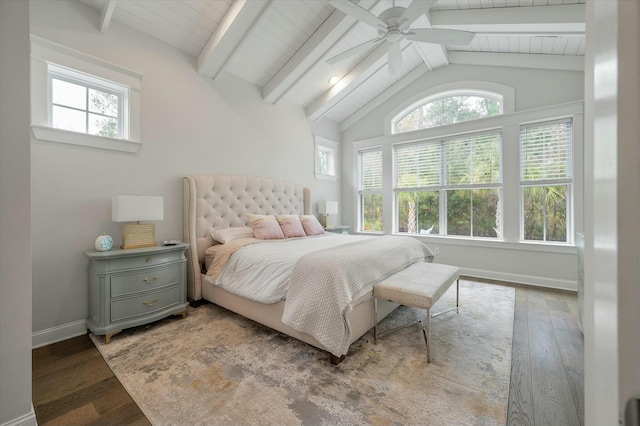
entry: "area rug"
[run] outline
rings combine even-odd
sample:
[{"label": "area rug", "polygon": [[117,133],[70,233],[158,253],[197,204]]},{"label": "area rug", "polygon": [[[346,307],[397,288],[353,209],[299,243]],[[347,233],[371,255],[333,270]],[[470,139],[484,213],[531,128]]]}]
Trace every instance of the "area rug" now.
[{"label": "area rug", "polygon": [[[370,332],[352,345],[346,359],[337,366],[331,365],[327,353],[212,304],[189,310],[187,318],[174,317],[125,331],[113,337],[110,344],[104,345],[104,336],[92,336],[94,342],[114,373],[153,425],[319,425],[356,424],[389,425],[393,424],[432,425],[505,425],[508,399],[514,308],[514,288],[467,281],[460,281],[460,311],[446,313],[432,320],[432,363],[426,363],[425,344],[418,324],[383,336],[375,346]],[[381,328],[392,327],[420,314],[419,310],[401,306],[381,323]],[[434,307],[434,313],[455,304],[455,284]]]}]

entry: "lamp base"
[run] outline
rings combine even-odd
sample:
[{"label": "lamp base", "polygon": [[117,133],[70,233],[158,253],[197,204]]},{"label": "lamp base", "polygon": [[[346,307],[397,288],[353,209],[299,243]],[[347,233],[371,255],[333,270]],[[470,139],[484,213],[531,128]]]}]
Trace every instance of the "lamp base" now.
[{"label": "lamp base", "polygon": [[136,224],[122,224],[122,242],[121,249],[129,249],[149,247],[153,247],[157,246],[155,235],[155,224]]},{"label": "lamp base", "polygon": [[323,227],[326,228],[331,228],[335,226],[335,215],[323,214],[322,214],[320,218],[320,222]]}]

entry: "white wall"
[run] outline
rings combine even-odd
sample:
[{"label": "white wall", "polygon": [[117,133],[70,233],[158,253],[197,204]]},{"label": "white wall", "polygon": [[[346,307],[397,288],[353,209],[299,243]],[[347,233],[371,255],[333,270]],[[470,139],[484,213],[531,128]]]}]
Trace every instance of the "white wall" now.
[{"label": "white wall", "polygon": [[[391,113],[419,94],[437,86],[447,85],[457,81],[474,81],[496,83],[514,88],[515,94],[515,113],[584,100],[584,72],[554,71],[453,65],[427,73],[342,133],[342,220],[356,230],[357,192],[355,172],[354,142],[384,137],[385,133],[384,123]],[[428,237],[417,237],[433,248],[437,247],[441,253],[436,258],[438,262],[453,264],[462,268],[463,273],[479,277],[575,290],[577,289],[577,261],[575,248],[566,246],[550,248],[542,244],[517,243],[517,237],[508,242],[474,241],[434,236]],[[578,177],[576,188],[578,205],[574,206],[576,231],[582,230],[582,179]],[[518,182],[505,182],[505,192],[518,196]],[[512,126],[508,132],[517,145],[517,127]],[[582,171],[582,156],[576,160],[576,172],[580,175]],[[502,167],[515,169],[513,174],[517,175],[517,164],[508,163]],[[392,208],[392,203],[385,200],[384,208],[388,213]],[[505,140],[504,150],[513,150],[513,146]],[[517,224],[508,217],[506,207],[504,221]],[[582,146],[577,146],[577,152],[582,153]],[[391,164],[387,163],[386,167],[390,174]]]},{"label": "white wall", "polygon": [[99,11],[76,1],[38,1],[31,4],[31,33],[142,73],[141,120],[142,147],[138,155],[32,140],[32,218],[34,239],[33,256],[33,316],[34,344],[39,345],[83,331],[87,308],[87,260],[81,251],[92,249],[95,238],[103,232],[111,234],[116,245],[120,243],[119,225],[110,221],[110,201],[113,194],[164,195],[164,220],[156,223],[157,240],[182,239],[182,179],[184,175],[222,173],[265,176],[299,183],[311,187],[313,212],[319,199],[338,199],[340,189],[337,182],[315,180],[314,175],[314,132],[335,140],[338,126],[330,122],[311,124],[300,107],[285,104],[274,106],[263,102],[258,88],[226,73],[216,82],[195,72],[196,59],[151,37],[113,21],[106,36],[98,32]]},{"label": "white wall", "polygon": [[605,2],[587,2],[587,47],[586,58],[588,62],[586,93],[588,129],[586,143],[589,167],[585,167],[587,178],[592,189],[586,199],[585,244],[585,424],[589,426],[616,424],[631,426],[639,424],[638,401],[640,397],[640,248],[640,25],[640,3],[620,0]]},{"label": "white wall", "polygon": [[30,198],[29,90],[29,2],[1,0],[0,6],[0,321],[0,425],[36,425],[35,416],[31,403],[31,304],[32,284],[31,259]]}]

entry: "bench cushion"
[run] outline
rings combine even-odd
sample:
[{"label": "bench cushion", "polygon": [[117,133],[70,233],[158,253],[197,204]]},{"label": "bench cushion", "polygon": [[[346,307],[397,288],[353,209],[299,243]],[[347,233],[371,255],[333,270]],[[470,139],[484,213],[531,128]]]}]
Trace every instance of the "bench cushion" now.
[{"label": "bench cushion", "polygon": [[376,284],[373,290],[373,297],[380,299],[386,299],[403,305],[421,308],[431,308],[433,305],[459,276],[460,270],[456,267],[448,265],[424,262],[420,262],[411,265],[405,269]]}]

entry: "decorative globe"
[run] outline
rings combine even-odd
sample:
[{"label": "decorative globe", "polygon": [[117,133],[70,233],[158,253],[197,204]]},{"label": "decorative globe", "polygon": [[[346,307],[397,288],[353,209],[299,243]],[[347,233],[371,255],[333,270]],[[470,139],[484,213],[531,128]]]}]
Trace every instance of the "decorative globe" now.
[{"label": "decorative globe", "polygon": [[113,246],[113,239],[108,235],[102,235],[97,238],[95,242],[95,246],[96,250],[101,251],[106,251],[110,250]]}]

